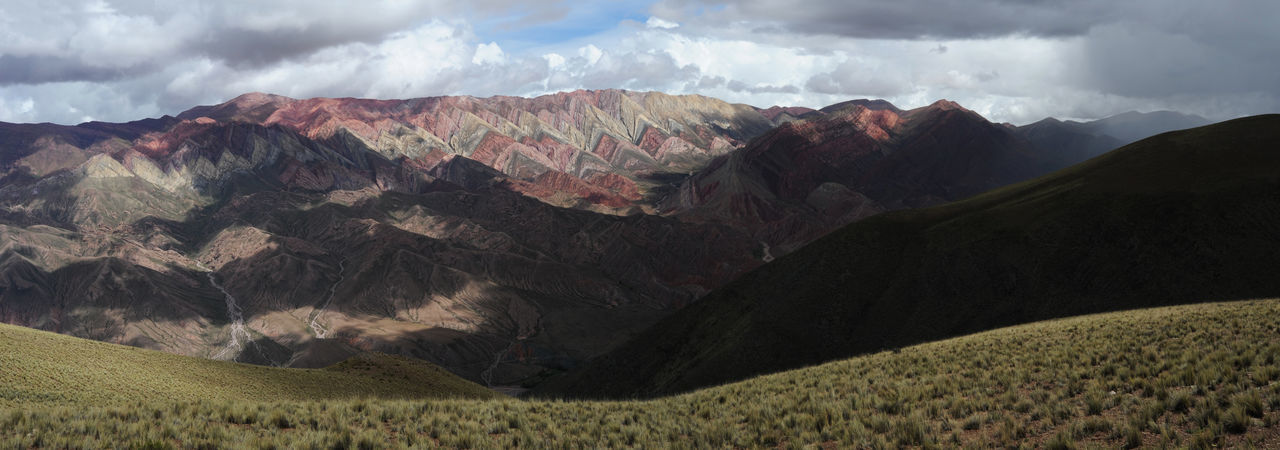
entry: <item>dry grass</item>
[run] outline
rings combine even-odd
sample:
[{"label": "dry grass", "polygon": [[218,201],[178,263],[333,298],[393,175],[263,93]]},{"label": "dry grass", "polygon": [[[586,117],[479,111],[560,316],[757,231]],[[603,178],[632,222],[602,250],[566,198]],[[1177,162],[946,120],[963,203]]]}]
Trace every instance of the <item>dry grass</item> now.
[{"label": "dry grass", "polygon": [[111,405],[138,402],[276,401],[366,398],[494,397],[495,393],[430,364],[388,355],[366,355],[326,369],[280,369],[195,358],[87,340],[9,325],[0,324],[0,407]]},{"label": "dry grass", "polygon": [[[14,354],[7,348],[0,355],[7,409],[0,411],[0,442],[5,448],[118,446],[122,443],[150,448],[224,446],[240,447],[361,448],[436,446],[467,448],[536,447],[879,447],[1043,446],[1052,448],[1158,446],[1185,447],[1275,445],[1280,415],[1280,301],[1271,300],[1172,307],[1079,317],[1013,327],[755,378],[751,380],[650,401],[553,401],[429,399],[403,400],[352,399],[306,401],[287,395],[260,402],[197,388],[190,398],[112,393],[132,401],[100,404],[93,393],[68,393],[28,376],[13,382]],[[289,385],[291,378],[283,376],[273,382]],[[11,345],[11,331],[0,344]]]}]

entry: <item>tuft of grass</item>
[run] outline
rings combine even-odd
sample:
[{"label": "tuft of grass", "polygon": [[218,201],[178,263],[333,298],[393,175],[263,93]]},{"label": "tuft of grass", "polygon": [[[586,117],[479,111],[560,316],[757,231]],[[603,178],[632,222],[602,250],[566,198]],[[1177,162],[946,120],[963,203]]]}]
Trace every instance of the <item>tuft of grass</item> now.
[{"label": "tuft of grass", "polygon": [[1092,415],[1097,415],[1107,408],[1107,399],[1106,394],[1099,391],[1092,391],[1085,395],[1084,400],[1087,414]]},{"label": "tuft of grass", "polygon": [[285,412],[278,410],[274,410],[267,419],[266,423],[271,425],[279,429],[287,429],[294,428],[293,422]]},{"label": "tuft of grass", "polygon": [[1247,431],[1251,423],[1250,417],[1242,406],[1231,406],[1221,417],[1221,424],[1223,429],[1229,433],[1240,434]]},{"label": "tuft of grass", "polygon": [[1264,411],[1264,402],[1260,394],[1255,390],[1250,390],[1247,392],[1239,394],[1232,398],[1232,404],[1242,410],[1248,417],[1259,418],[1263,417]]},{"label": "tuft of grass", "polygon": [[1192,403],[1191,395],[1184,392],[1179,392],[1170,395],[1167,405],[1169,411],[1177,413],[1185,413],[1191,407]]}]

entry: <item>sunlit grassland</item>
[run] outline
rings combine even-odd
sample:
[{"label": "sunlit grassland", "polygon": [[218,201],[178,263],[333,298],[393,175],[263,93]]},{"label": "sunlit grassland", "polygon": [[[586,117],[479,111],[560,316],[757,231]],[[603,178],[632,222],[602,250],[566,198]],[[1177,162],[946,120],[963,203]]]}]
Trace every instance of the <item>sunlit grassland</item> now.
[{"label": "sunlit grassland", "polygon": [[35,405],[58,405],[91,406],[116,405],[122,402],[272,401],[357,398],[417,398],[462,396],[486,398],[495,396],[491,391],[457,377],[438,367],[406,358],[387,355],[366,355],[326,369],[280,369],[195,358],[81,339],[9,325],[0,324],[0,406],[31,408]]},{"label": "sunlit grassland", "polygon": [[[92,349],[62,357],[84,359],[85,376],[45,370],[44,375],[14,375],[31,353],[15,355],[13,348],[41,345],[7,328],[0,329],[0,384],[7,407],[0,407],[0,441],[4,448],[107,446],[366,448],[413,446],[486,447],[796,447],[800,446],[883,447],[1045,446],[1050,448],[1155,446],[1276,445],[1280,411],[1280,301],[1270,300],[1182,306],[1085,316],[1018,326],[780,373],[682,395],[646,401],[587,401],[346,398],[306,401],[316,388],[292,378],[303,371],[280,371],[281,376],[234,395],[225,393],[238,381],[219,382],[217,376],[178,378],[190,395],[152,396],[130,386],[164,383],[184,370],[163,370],[146,377],[118,367],[131,361],[92,360]],[[58,377],[106,376],[119,385],[102,393],[68,393]],[[341,398],[363,393],[346,391],[313,398]]]}]

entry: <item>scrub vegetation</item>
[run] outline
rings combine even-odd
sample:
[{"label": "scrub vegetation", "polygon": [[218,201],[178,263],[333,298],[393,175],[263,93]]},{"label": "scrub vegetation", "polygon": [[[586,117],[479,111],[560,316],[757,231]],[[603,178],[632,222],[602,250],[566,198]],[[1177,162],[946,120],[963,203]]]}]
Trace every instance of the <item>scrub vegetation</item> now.
[{"label": "scrub vegetation", "polygon": [[167,355],[6,326],[0,330],[0,442],[3,448],[82,447],[208,448],[215,447],[366,448],[436,446],[467,448],[532,447],[915,447],[1021,446],[1046,448],[1168,446],[1180,447],[1247,446],[1272,447],[1280,443],[1280,300],[1261,300],[1158,308],[1076,317],[1016,326],[753,378],[745,381],[652,400],[618,401],[523,400],[508,398],[467,399],[478,395],[469,384],[422,387],[422,368],[404,360],[370,357],[322,370],[270,369]]}]

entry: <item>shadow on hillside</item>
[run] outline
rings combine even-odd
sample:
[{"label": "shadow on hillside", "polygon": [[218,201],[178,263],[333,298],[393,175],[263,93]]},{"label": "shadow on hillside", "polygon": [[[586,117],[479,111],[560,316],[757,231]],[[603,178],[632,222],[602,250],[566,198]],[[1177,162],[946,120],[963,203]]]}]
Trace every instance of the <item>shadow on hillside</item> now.
[{"label": "shadow on hillside", "polygon": [[[69,308],[89,304],[123,310],[125,322],[207,323],[210,329],[230,324],[225,289],[241,309],[246,323],[280,312],[323,307],[359,316],[411,322],[426,308],[441,316],[469,317],[463,332],[445,329],[374,338],[373,347],[400,348],[474,377],[520,337],[539,336],[547,326],[562,327],[567,324],[539,322],[548,304],[559,317],[590,317],[615,329],[592,325],[581,338],[607,341],[633,332],[760,262],[751,256],[755,241],[731,227],[685,223],[654,216],[621,217],[554,207],[500,187],[479,185],[471,191],[424,175],[387,159],[342,133],[324,141],[313,141],[290,131],[235,123],[184,144],[194,149],[182,157],[206,157],[216,164],[223,148],[244,159],[264,143],[291,150],[260,170],[235,174],[225,184],[196,183],[196,194],[214,201],[188,211],[181,221],[148,215],[111,234],[124,242],[110,251],[175,254],[214,266],[212,275],[186,263],[159,261],[146,267],[108,253],[51,271],[22,269],[20,288],[7,290],[0,311],[32,324],[56,307]],[[583,346],[550,340],[530,345],[543,361],[562,367],[604,345]],[[378,193],[345,205],[328,201],[328,194],[338,189],[377,189]],[[322,153],[343,166],[325,162],[301,163],[290,155],[300,152]],[[261,230],[262,239],[244,240],[235,232]],[[150,346],[160,335],[130,342]],[[74,230],[69,220],[57,222]]]}]

